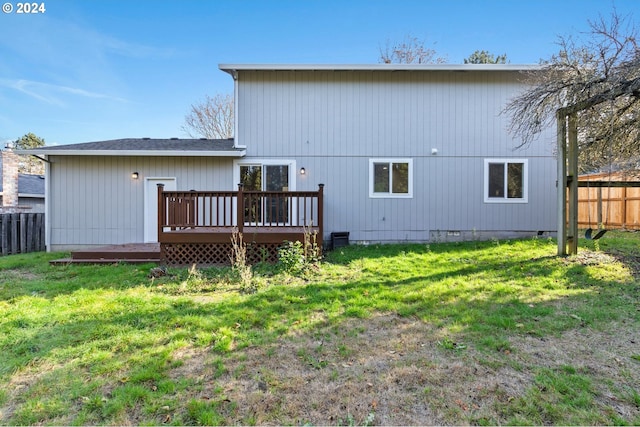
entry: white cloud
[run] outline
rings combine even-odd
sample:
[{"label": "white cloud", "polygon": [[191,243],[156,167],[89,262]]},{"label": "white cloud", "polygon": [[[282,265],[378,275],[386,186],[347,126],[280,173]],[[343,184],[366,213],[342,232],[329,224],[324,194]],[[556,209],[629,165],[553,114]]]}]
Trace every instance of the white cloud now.
[{"label": "white cloud", "polygon": [[34,81],[24,80],[18,80],[0,79],[0,85],[16,90],[48,104],[60,106],[66,106],[65,102],[61,99],[61,95],[72,95],[89,98],[98,99],[102,99],[119,102],[129,102],[125,99],[105,94],[87,91],[83,89]]}]

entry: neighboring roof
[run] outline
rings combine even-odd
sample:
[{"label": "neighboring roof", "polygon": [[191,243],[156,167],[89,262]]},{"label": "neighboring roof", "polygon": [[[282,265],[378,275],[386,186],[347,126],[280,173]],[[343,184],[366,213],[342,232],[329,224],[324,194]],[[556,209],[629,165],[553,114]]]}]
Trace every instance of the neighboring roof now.
[{"label": "neighboring roof", "polygon": [[[40,175],[19,174],[18,179],[18,193],[19,197],[44,197],[45,191],[44,181],[44,176]],[[2,179],[0,179],[0,193],[4,192],[3,191]],[[0,170],[0,177],[1,175],[1,168]]]},{"label": "neighboring roof", "polygon": [[246,153],[245,149],[234,147],[234,139],[181,139],[177,138],[163,139],[141,138],[122,139],[55,146],[48,146],[25,150],[14,150],[19,154],[60,155],[89,156],[114,156],[118,155],[135,156],[190,156],[213,157],[243,157]]},{"label": "neighboring roof", "polygon": [[233,75],[236,71],[517,71],[515,72],[542,70],[543,66],[531,64],[219,64],[219,69]]},{"label": "neighboring roof", "polygon": [[45,191],[45,181],[44,176],[40,175],[19,174],[18,181],[18,191],[19,195],[28,195],[32,197],[37,196],[44,197]]}]

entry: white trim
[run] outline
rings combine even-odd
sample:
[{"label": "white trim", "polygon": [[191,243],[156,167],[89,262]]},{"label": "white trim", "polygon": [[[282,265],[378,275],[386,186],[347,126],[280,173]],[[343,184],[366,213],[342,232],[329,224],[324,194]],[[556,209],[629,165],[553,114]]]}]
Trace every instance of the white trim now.
[{"label": "white trim", "polygon": [[235,77],[238,71],[517,71],[528,71],[543,70],[545,67],[535,64],[219,64],[219,69],[230,74]]},{"label": "white trim", "polygon": [[[529,176],[528,159],[508,158],[486,158],[484,162],[483,192],[484,194],[483,198],[485,203],[528,203]],[[507,181],[508,177],[506,173],[505,174],[504,182],[505,196],[500,198],[496,197],[488,197],[489,187],[489,164],[494,163],[502,163],[506,165],[510,163],[523,163],[523,198],[507,198]]]},{"label": "white trim", "polygon": [[[45,189],[44,208],[45,216],[45,247],[47,252],[51,252],[51,217],[50,212],[51,208],[51,204],[50,200],[51,196],[51,163],[48,161],[44,162],[45,170],[45,181],[44,185]],[[48,160],[48,156],[45,155],[44,158]]]},{"label": "white trim", "polygon": [[[413,198],[413,158],[371,158],[369,161],[369,198]],[[386,193],[374,192],[374,163],[408,163],[408,193],[394,193],[390,192]],[[389,188],[392,189],[392,175],[390,172],[389,177]]]},{"label": "white trim", "polygon": [[[237,190],[240,179],[240,166],[244,166],[253,165],[257,166],[282,165],[287,165],[289,170],[289,178],[288,176],[289,186],[288,191],[296,191],[297,176],[296,161],[291,159],[263,159],[258,158],[254,159],[250,159],[234,160],[233,165],[233,172],[234,190]],[[297,223],[297,207],[296,202],[294,199],[292,209],[293,218],[289,218],[289,223]],[[234,200],[233,210],[237,211]]]},{"label": "white trim", "polygon": [[296,160],[288,159],[272,159],[274,158],[266,159],[255,158],[253,159],[249,159],[233,160],[233,187],[236,191],[240,180],[240,166],[249,165],[285,165],[289,166],[289,191],[296,191]]}]

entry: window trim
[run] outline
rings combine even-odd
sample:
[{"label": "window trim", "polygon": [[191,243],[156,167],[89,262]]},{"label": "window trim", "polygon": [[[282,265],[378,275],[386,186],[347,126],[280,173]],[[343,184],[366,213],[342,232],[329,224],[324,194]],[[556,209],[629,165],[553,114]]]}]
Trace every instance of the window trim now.
[{"label": "window trim", "polygon": [[[413,198],[413,158],[371,158],[369,161],[369,198]],[[377,163],[386,163],[390,164],[397,163],[408,163],[408,193],[397,193],[387,192],[383,193],[379,192],[374,192],[375,177],[374,174],[374,165]],[[392,189],[392,174],[390,174],[389,188]]]},{"label": "window trim", "polygon": [[[484,159],[484,184],[483,188],[484,194],[484,203],[506,203],[510,204],[515,203],[528,203],[529,178],[528,165],[528,159],[502,158],[492,158],[488,159]],[[489,165],[494,163],[503,163],[505,168],[508,169],[508,164],[513,163],[518,163],[523,164],[523,176],[522,191],[523,195],[522,198],[507,198],[507,180],[508,178],[507,171],[505,171],[505,195],[502,197],[489,197]]]},{"label": "window trim", "polygon": [[[238,190],[238,185],[240,182],[240,170],[241,166],[258,166],[262,167],[271,165],[287,165],[289,169],[289,187],[287,191],[291,192],[296,190],[297,179],[296,172],[296,160],[290,159],[257,158],[249,159],[233,160],[233,169],[232,173],[234,185],[234,191]],[[286,224],[297,223],[297,202],[294,198],[292,209],[292,215]],[[232,209],[236,210],[237,203],[234,199]],[[233,220],[233,225],[237,225],[237,220],[235,214]],[[284,225],[286,223],[279,223],[280,225]],[[245,225],[249,225],[246,222]]]}]

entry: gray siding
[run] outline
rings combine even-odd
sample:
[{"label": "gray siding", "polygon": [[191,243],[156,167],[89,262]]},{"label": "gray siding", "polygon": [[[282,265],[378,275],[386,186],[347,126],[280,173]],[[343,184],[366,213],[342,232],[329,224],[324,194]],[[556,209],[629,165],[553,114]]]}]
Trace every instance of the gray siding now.
[{"label": "gray siding", "polygon": [[[247,158],[279,158],[296,160],[298,167],[306,167],[306,176],[298,176],[298,190],[315,189],[318,183],[325,183],[325,231],[349,231],[354,241],[426,241],[440,235],[447,236],[447,231],[459,231],[464,235],[495,236],[530,234],[539,231],[552,231],[556,229],[555,194],[556,164],[553,155],[554,129],[543,135],[536,144],[516,150],[518,143],[507,133],[508,119],[501,111],[507,100],[517,94],[521,87],[514,72],[451,72],[429,71],[389,72],[373,71],[241,71],[239,77],[237,114],[239,118],[238,143],[247,146]],[[486,158],[529,158],[529,200],[523,204],[484,204],[483,190],[484,162]],[[368,163],[370,158],[389,158],[412,157],[414,169],[414,197],[410,199],[370,199],[368,189]],[[433,147],[439,151],[437,155],[430,154]]]},{"label": "gray siding", "polygon": [[[53,183],[49,197],[50,219],[50,248],[56,251],[98,245],[144,242],[144,177],[176,177],[178,190],[232,190],[231,173],[233,160],[225,158],[212,158],[122,157],[56,156],[51,158],[50,175]],[[139,179],[133,180],[130,174],[136,170],[140,175]]]}]

